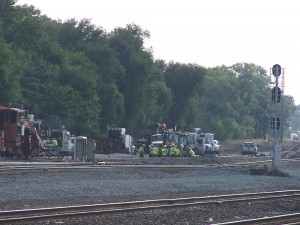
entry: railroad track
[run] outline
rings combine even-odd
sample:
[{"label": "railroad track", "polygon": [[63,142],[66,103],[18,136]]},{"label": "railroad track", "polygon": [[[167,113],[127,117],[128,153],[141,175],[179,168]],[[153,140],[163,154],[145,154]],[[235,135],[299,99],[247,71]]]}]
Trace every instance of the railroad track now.
[{"label": "railroad track", "polygon": [[[271,164],[272,160],[263,160],[259,161],[241,162],[229,163],[225,164],[214,162],[216,163],[206,164],[189,165],[179,164],[168,165],[152,164],[146,164],[148,165],[140,164],[129,163],[109,162],[99,162],[98,164],[90,163],[17,163],[19,162],[6,164],[4,163],[0,163],[0,172],[15,171],[24,171],[45,170],[43,171],[64,169],[68,170],[85,169],[99,169],[118,168],[122,167],[123,168],[144,169],[151,168],[151,169],[158,168],[156,169],[163,168],[165,169],[170,168],[183,168],[181,169],[188,168],[233,168],[246,167],[256,165],[266,165]],[[282,159],[282,163],[296,162],[300,162],[300,159],[296,158],[297,159]]]},{"label": "railroad track", "polygon": [[[201,197],[180,198],[172,199],[163,199],[139,201],[102,204],[85,205],[81,205],[61,207],[27,209],[4,211],[0,211],[0,224],[30,224],[47,221],[65,221],[77,219],[78,220],[94,217],[106,216],[111,217],[118,215],[127,215],[135,213],[142,213],[156,211],[172,210],[197,207],[214,205],[218,205],[234,203],[253,203],[257,202],[293,198],[300,198],[300,190],[288,190],[286,191],[265,192],[257,193],[250,193],[226,195],[209,196]],[[285,220],[291,221],[300,218],[300,212],[299,214],[285,215],[285,217],[263,218],[264,225],[268,219],[272,222]],[[261,224],[258,219],[256,220],[240,221],[233,223],[222,223],[225,224]]]}]

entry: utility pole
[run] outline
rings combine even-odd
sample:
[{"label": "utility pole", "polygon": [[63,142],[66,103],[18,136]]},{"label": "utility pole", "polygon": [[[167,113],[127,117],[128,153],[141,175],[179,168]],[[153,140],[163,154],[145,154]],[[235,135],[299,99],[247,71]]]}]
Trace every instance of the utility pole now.
[{"label": "utility pole", "polygon": [[[282,119],[283,100],[282,97],[284,86],[284,70],[279,64],[275,64],[270,70],[270,83],[271,87],[273,87],[271,91],[271,98],[273,105],[273,116],[271,119],[271,128],[273,129],[274,147],[272,157],[273,155],[272,162],[272,171],[278,171],[281,165],[281,159],[282,137],[282,127],[281,123]],[[273,75],[275,79],[276,80],[272,82],[272,75]]]}]

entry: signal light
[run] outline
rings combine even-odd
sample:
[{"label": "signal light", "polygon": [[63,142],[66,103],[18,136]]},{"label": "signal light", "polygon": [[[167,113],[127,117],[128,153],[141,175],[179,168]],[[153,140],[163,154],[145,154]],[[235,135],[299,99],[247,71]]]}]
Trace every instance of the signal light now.
[{"label": "signal light", "polygon": [[276,120],[275,120],[274,116],[271,120],[271,127],[273,130],[277,129],[277,131],[280,127],[280,120],[277,116]]},{"label": "signal light", "polygon": [[272,68],[272,74],[276,77],[280,76],[281,74],[281,66],[279,64],[275,64]]},{"label": "signal light", "polygon": [[[278,87],[274,87],[272,90],[272,102],[275,103],[279,103],[281,100],[281,89]],[[276,97],[276,91],[277,93],[277,100]]]}]

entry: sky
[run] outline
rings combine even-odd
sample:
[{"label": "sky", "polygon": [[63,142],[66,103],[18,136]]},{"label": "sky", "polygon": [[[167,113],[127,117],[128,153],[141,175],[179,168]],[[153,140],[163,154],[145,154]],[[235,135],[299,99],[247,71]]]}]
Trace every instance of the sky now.
[{"label": "sky", "polygon": [[300,71],[300,33],[300,5],[298,0],[177,0],[89,0],[82,1],[78,0],[18,0],[17,4],[21,5],[25,4],[33,6],[52,19],[64,21],[73,18],[77,20],[90,19],[93,24],[104,29],[109,32],[118,27],[124,27],[128,24],[133,23],[150,32],[151,37],[146,43],[146,47],[152,47],[155,59],[162,59],[168,62],[172,61],[182,63],[194,63],[206,67],[214,67],[223,65],[230,66],[236,63],[253,63],[266,69],[272,78],[271,68],[278,63],[285,72],[279,77],[283,85],[282,90],[284,94],[293,96],[296,105],[300,105],[300,81],[299,77]]}]

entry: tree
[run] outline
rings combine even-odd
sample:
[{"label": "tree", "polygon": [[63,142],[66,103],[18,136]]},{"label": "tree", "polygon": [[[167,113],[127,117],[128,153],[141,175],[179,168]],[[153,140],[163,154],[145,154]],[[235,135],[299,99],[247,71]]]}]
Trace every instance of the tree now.
[{"label": "tree", "polygon": [[144,43],[144,38],[148,38],[150,34],[146,31],[143,31],[139,26],[132,24],[131,25],[127,25],[125,29],[119,28],[115,29],[110,35],[110,46],[117,51],[117,56],[124,69],[124,77],[120,78],[117,83],[118,88],[124,97],[125,110],[124,119],[121,125],[126,127],[133,132],[138,131],[143,121],[143,116],[148,109],[145,99],[147,87],[148,78],[152,72],[153,64],[152,53],[145,50],[143,45]]},{"label": "tree", "polygon": [[90,20],[86,19],[82,19],[82,20],[78,22],[74,18],[67,21],[60,26],[58,31],[57,38],[59,44],[70,50],[83,51],[85,47],[86,43],[93,42],[98,42],[102,37],[105,33],[102,28],[99,28],[92,24]]},{"label": "tree", "polygon": [[107,126],[120,126],[123,122],[125,110],[124,95],[120,91],[117,85],[120,79],[122,79],[125,75],[125,69],[117,57],[117,52],[113,48],[109,46],[108,39],[102,38],[97,41],[91,41],[85,44],[85,53],[88,58],[97,66],[97,92],[100,99],[99,103],[102,110],[101,115],[99,115],[101,122],[101,130],[106,131]]},{"label": "tree", "polygon": [[171,108],[169,112],[169,123],[172,124],[178,123],[183,128],[187,127],[191,128],[197,124],[199,119],[200,101],[202,93],[203,87],[204,78],[206,73],[206,69],[200,66],[194,64],[190,64],[170,63],[166,69],[165,73],[165,77],[167,86],[171,89],[172,95],[172,104]]},{"label": "tree", "polygon": [[122,124],[122,122],[124,118],[124,112],[125,108],[124,103],[124,97],[118,90],[118,89],[114,83],[101,83],[100,85],[99,83],[99,88],[98,92],[101,97],[100,106],[101,104],[101,113],[100,117],[101,123],[101,130],[105,131],[108,126],[111,127],[118,127],[118,125]]},{"label": "tree", "polygon": [[265,72],[262,68],[253,64],[236,64],[230,67],[223,66],[209,69],[205,87],[206,87],[202,107],[206,112],[203,112],[202,122],[204,129],[212,129],[212,132],[222,140],[229,139],[257,137],[264,137],[267,130],[266,121],[268,121],[268,109],[269,111],[268,96],[269,92],[268,83]]},{"label": "tree", "polygon": [[5,43],[4,39],[0,35],[0,88],[1,92],[0,97],[0,104],[8,105],[11,104],[15,105],[20,101],[21,97],[19,79],[20,81],[19,70],[20,68],[17,59],[17,53],[15,53],[11,50],[11,46]]},{"label": "tree", "polygon": [[73,125],[77,134],[89,133],[94,135],[99,132],[100,126],[100,112],[99,97],[97,94],[97,78],[96,69],[93,63],[90,62],[85,56],[80,53],[69,53],[64,59],[61,68],[61,73],[58,80],[57,87],[67,85],[71,87],[75,92],[79,94],[79,99],[74,99],[72,107],[66,107],[65,110],[69,112],[69,116],[72,112],[74,114],[73,118],[75,119]]},{"label": "tree", "polygon": [[10,24],[9,32],[7,32],[6,40],[9,42],[17,43],[18,47],[22,47],[22,49],[26,49],[35,48],[35,44],[36,44],[43,34],[42,29],[41,31],[42,23],[42,18],[44,18],[40,16],[40,11],[36,9],[32,6],[29,7],[26,5],[22,7],[16,7],[15,10],[16,10],[13,17],[13,23]]},{"label": "tree", "polygon": [[291,119],[289,125],[292,129],[294,131],[299,131],[300,129],[300,105],[296,105],[298,106],[295,106],[295,108],[294,112],[291,117]]},{"label": "tree", "polygon": [[16,4],[16,0],[2,0],[0,6],[0,23],[2,27],[3,31],[4,38],[7,40],[7,36],[9,36],[12,32],[12,28],[15,22],[16,14],[16,10],[14,6]]},{"label": "tree", "polygon": [[[294,115],[294,119],[296,119],[295,115],[297,115],[297,107],[295,106],[293,97],[289,96],[283,96],[280,103],[277,103],[281,105],[282,106],[277,108],[281,110],[278,113],[278,114],[281,118],[281,123],[280,123],[283,129],[283,133],[281,134],[285,134],[288,131],[290,126],[290,122]],[[299,131],[298,130],[296,126],[293,127],[296,127],[295,131]],[[295,120],[293,121],[296,122],[297,120]],[[296,125],[298,123],[294,124]],[[298,122],[299,120],[298,118]]]},{"label": "tree", "polygon": [[240,87],[239,95],[244,103],[244,107],[248,107],[250,110],[250,114],[254,119],[254,134],[253,134],[255,138],[263,138],[269,128],[268,123],[265,122],[269,120],[268,116],[269,112],[270,94],[269,82],[266,70],[259,66],[252,64],[243,64],[239,63],[232,66],[231,68],[237,75],[238,83],[236,84]]}]

